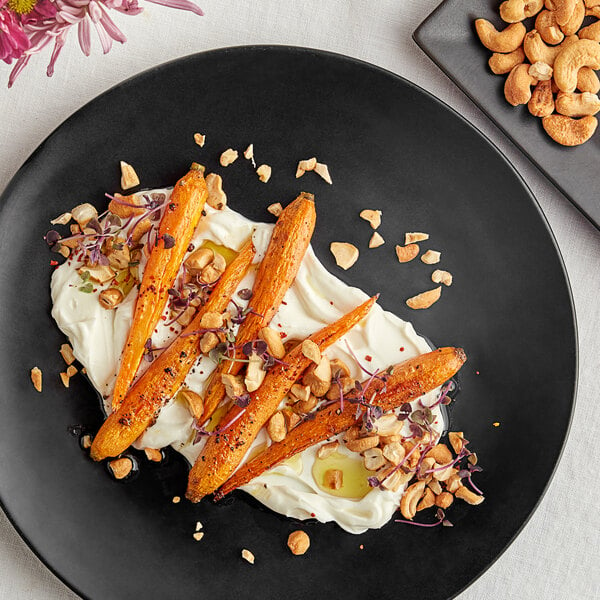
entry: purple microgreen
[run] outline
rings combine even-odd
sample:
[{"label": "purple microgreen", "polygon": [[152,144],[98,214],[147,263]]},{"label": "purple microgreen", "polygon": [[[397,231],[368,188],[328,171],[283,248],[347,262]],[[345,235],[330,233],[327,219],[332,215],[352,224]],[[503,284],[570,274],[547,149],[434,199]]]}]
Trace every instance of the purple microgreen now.
[{"label": "purple microgreen", "polygon": [[171,235],[166,233],[162,235],[163,245],[164,243],[164,249],[170,249],[174,247],[175,245],[175,238]]},{"label": "purple microgreen", "polygon": [[461,479],[469,477],[470,473],[467,469],[460,469],[457,474]]},{"label": "purple microgreen", "polygon": [[418,438],[422,436],[424,432],[422,427],[416,423],[410,423],[409,428],[410,431],[412,436]]},{"label": "purple microgreen", "polygon": [[468,467],[470,473],[480,472],[483,471],[482,467],[477,465],[473,464],[470,463]]},{"label": "purple microgreen", "polygon": [[442,522],[442,526],[447,527],[452,527],[454,526],[452,522],[447,519],[444,519]]},{"label": "purple microgreen", "polygon": [[252,289],[251,291],[248,287],[238,291],[237,295],[243,300],[247,301],[251,299],[253,294],[252,293]]},{"label": "purple microgreen", "polygon": [[372,476],[367,479],[369,486],[375,488],[380,487],[381,483],[379,479],[375,476]]},{"label": "purple microgreen", "polygon": [[364,392],[363,391],[363,387],[360,381],[356,380],[355,379],[355,383],[354,388],[360,393]]},{"label": "purple microgreen", "polygon": [[113,227],[120,228],[122,227],[122,223],[121,219],[118,215],[110,213],[107,217],[105,223],[106,227],[110,228]]},{"label": "purple microgreen", "polygon": [[61,238],[60,234],[55,230],[49,230],[44,237],[45,240],[50,247],[54,246]]},{"label": "purple microgreen", "polygon": [[271,355],[267,353],[263,354],[262,356],[264,362],[263,367],[264,370],[268,369],[275,365],[276,359]]},{"label": "purple microgreen", "polygon": [[102,228],[97,218],[93,218],[86,224],[85,228],[87,229],[87,228],[91,229],[97,233],[100,236],[103,232]]},{"label": "purple microgreen", "polygon": [[437,521],[433,523],[422,523],[416,522],[409,520],[400,519],[396,519],[395,522],[409,524],[422,527],[435,527],[440,525],[444,523],[445,517],[444,512],[439,508],[437,512],[436,510],[436,515]]},{"label": "purple microgreen", "polygon": [[412,411],[412,407],[411,407],[410,403],[406,403],[402,404],[397,415],[397,417],[399,421],[403,421],[407,419],[410,415]]},{"label": "purple microgreen", "polygon": [[233,400],[236,405],[241,408],[246,408],[249,404],[251,399],[250,394],[246,393],[239,396],[234,396]]},{"label": "purple microgreen", "polygon": [[484,496],[484,493],[473,483],[470,472],[469,475],[467,477],[468,482],[475,492],[482,496]]}]

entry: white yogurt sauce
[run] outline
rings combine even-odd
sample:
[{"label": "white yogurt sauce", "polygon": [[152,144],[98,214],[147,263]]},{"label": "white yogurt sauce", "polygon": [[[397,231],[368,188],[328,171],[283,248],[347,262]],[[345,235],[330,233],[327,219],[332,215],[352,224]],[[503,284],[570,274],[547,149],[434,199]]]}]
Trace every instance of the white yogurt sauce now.
[{"label": "white yogurt sauce", "polygon": [[[110,412],[110,396],[118,369],[121,352],[131,325],[136,296],[135,287],[115,310],[104,310],[98,302],[98,292],[87,294],[78,290],[82,280],[76,271],[82,264],[72,259],[55,270],[51,279],[52,316],[69,339],[76,357],[86,369],[91,382],[105,399],[105,410]],[[325,492],[316,485],[311,472],[318,445],[301,452],[301,459],[280,464],[242,488],[272,510],[297,519],[315,518],[322,522],[335,521],[348,532],[358,533],[385,525],[398,507],[403,487],[396,492],[374,488],[361,499],[336,497]],[[287,334],[287,339],[302,339],[339,318],[366,300],[368,295],[358,289],[347,285],[326,270],[309,247],[296,278],[270,326]],[[327,350],[326,355],[343,359],[351,369],[353,378],[366,379],[348,351],[346,341],[367,370],[382,369],[430,350],[428,343],[416,334],[411,324],[375,305],[365,320]],[[259,263],[266,251],[274,225],[252,222],[229,208],[217,211],[207,206],[206,213],[192,239],[196,248],[208,240],[238,251],[251,235],[257,252],[255,263]],[[170,445],[194,463],[204,443],[194,444],[193,419],[185,403],[173,399],[162,409],[156,422],[135,443],[136,447],[162,448]],[[184,385],[203,395],[207,380],[215,365],[208,357],[202,357],[186,378]],[[152,338],[154,347],[165,347],[182,329],[176,324],[167,328],[161,320]],[[251,268],[238,289],[252,288],[257,268]],[[440,433],[443,428],[443,417],[436,406],[433,428]],[[264,429],[249,450],[248,457],[257,446],[267,442],[268,437]],[[437,396],[437,390],[420,398],[425,405],[431,405]],[[143,360],[138,375],[150,364]],[[242,306],[247,305],[235,294],[234,299]],[[341,444],[338,452],[351,454]],[[155,190],[168,195],[171,190]],[[140,266],[140,274],[145,264],[143,259]]]}]

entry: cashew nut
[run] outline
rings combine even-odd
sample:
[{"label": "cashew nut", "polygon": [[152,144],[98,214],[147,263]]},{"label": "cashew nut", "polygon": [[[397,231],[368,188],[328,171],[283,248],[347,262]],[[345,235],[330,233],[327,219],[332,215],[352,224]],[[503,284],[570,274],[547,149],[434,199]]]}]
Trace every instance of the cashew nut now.
[{"label": "cashew nut", "polygon": [[584,27],[578,32],[578,36],[582,39],[588,39],[598,41],[600,41],[600,20],[588,26]]},{"label": "cashew nut", "polygon": [[600,0],[584,0],[584,5],[585,3],[586,8],[591,9],[596,7],[600,7]]},{"label": "cashew nut", "polygon": [[530,100],[528,103],[529,112],[534,116],[539,117],[545,117],[552,114],[554,111],[554,99],[551,88],[551,83],[548,79],[547,81],[540,81],[534,89]]},{"label": "cashew nut", "polygon": [[413,519],[416,513],[416,509],[419,501],[423,495],[425,487],[425,481],[420,481],[413,484],[407,488],[402,497],[400,507],[401,512],[404,518],[411,520]]},{"label": "cashew nut", "polygon": [[503,20],[508,23],[514,23],[522,21],[537,14],[544,7],[544,0],[532,0],[528,1],[522,0],[505,0],[500,6],[500,15]]},{"label": "cashew nut", "polygon": [[574,119],[567,116],[554,114],[543,118],[542,123],[545,130],[552,139],[558,143],[565,146],[576,146],[584,143],[593,135],[597,127],[598,122],[595,116],[587,116],[580,119]]},{"label": "cashew nut", "polygon": [[561,49],[556,58],[554,69],[554,78],[559,89],[564,92],[574,92],[577,86],[577,77],[579,69],[584,66],[588,66],[594,69],[600,69],[600,44],[594,41],[583,39],[571,44]]},{"label": "cashew nut", "polygon": [[585,92],[580,94],[560,92],[556,99],[556,111],[563,115],[571,117],[583,117],[589,115],[594,115],[600,111],[600,98],[595,94]]},{"label": "cashew nut", "polygon": [[577,89],[581,92],[589,92],[595,94],[600,91],[600,80],[594,70],[589,67],[582,67],[579,71],[577,79]]},{"label": "cashew nut", "polygon": [[559,54],[562,49],[562,45],[558,46],[549,46],[545,44],[540,35],[536,30],[532,30],[524,38],[523,46],[526,56],[531,63],[542,62],[551,66],[553,65],[557,55]]},{"label": "cashew nut", "polygon": [[485,19],[477,19],[475,22],[476,31],[483,45],[493,52],[507,53],[512,52],[518,48],[522,43],[526,32],[525,26],[521,23],[515,23],[508,25],[503,31],[498,31],[493,24]]},{"label": "cashew nut", "polygon": [[521,46],[512,52],[506,54],[500,53],[493,53],[488,62],[489,66],[493,73],[498,74],[502,74],[509,73],[516,65],[523,63],[525,59],[525,55]]},{"label": "cashew nut", "polygon": [[227,197],[222,188],[222,179],[220,175],[212,173],[209,173],[205,178],[208,192],[207,204],[213,208],[221,210],[227,205]]},{"label": "cashew nut", "polygon": [[527,104],[531,98],[531,86],[536,84],[538,81],[529,75],[529,65],[524,63],[513,68],[505,82],[504,91],[506,99],[511,105],[516,106],[522,104]]},{"label": "cashew nut", "polygon": [[551,45],[555,45],[560,43],[564,40],[564,35],[557,23],[553,12],[548,10],[543,10],[538,15],[535,22],[535,28],[540,34],[544,42]]},{"label": "cashew nut", "polygon": [[577,3],[573,12],[569,20],[565,24],[561,25],[561,29],[564,34],[568,36],[577,33],[581,26],[585,17],[585,6],[582,0],[577,0]]},{"label": "cashew nut", "polygon": [[548,81],[552,79],[553,69],[549,64],[538,62],[531,65],[528,71],[531,77],[535,78],[539,81]]},{"label": "cashew nut", "polygon": [[566,24],[572,16],[574,11],[575,11],[578,0],[546,0],[545,5],[547,9],[554,11],[556,20],[559,25],[562,26]]},{"label": "cashew nut", "polygon": [[589,8],[586,8],[586,16],[592,16],[598,19],[600,19],[600,5],[598,6],[593,7]]}]

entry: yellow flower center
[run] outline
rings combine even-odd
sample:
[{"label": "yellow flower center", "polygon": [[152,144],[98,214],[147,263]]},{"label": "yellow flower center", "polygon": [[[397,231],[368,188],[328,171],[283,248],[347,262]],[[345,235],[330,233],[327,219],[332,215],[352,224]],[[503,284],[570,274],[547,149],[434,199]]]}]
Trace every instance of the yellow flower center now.
[{"label": "yellow flower center", "polygon": [[36,4],[37,0],[9,0],[8,3],[10,9],[19,14],[27,14],[32,11]]}]

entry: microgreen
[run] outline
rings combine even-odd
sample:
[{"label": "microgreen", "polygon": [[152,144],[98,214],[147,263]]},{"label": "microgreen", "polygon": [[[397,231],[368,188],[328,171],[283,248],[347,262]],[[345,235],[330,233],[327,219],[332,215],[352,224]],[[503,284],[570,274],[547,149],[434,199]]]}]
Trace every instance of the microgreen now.
[{"label": "microgreen", "polygon": [[437,509],[436,514],[437,521],[433,523],[421,523],[409,520],[400,519],[396,519],[395,522],[399,523],[403,523],[417,526],[422,527],[435,527],[440,525],[444,526],[448,526],[452,527],[454,525],[445,518],[445,512],[440,508]]}]

